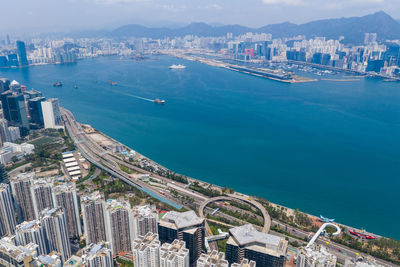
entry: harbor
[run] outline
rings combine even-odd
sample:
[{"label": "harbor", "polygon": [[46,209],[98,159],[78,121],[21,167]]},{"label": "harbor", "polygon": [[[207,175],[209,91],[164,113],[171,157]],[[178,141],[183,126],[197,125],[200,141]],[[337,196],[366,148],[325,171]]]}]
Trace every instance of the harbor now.
[{"label": "harbor", "polygon": [[183,52],[175,51],[163,51],[163,53],[179,58],[186,59],[186,60],[195,61],[212,66],[226,69],[258,77],[272,80],[285,83],[295,83],[316,82],[317,79],[299,76],[289,72],[279,69],[273,69],[263,68],[251,67],[224,62],[220,60],[194,55],[192,54],[190,55]]}]

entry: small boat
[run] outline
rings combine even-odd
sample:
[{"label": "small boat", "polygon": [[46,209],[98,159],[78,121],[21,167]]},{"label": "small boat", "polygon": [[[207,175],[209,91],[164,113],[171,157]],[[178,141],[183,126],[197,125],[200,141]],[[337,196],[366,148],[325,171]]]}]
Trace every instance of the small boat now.
[{"label": "small boat", "polygon": [[62,87],[63,85],[63,83],[59,81],[59,82],[54,83],[53,86],[54,87]]},{"label": "small boat", "polygon": [[160,99],[156,98],[154,101],[154,103],[159,104],[163,104],[161,105],[165,104],[165,100]]},{"label": "small boat", "polygon": [[111,85],[117,85],[117,82],[113,82],[111,79],[109,83]]},{"label": "small boat", "polygon": [[74,89],[78,89],[78,86],[76,85],[74,85]]},{"label": "small boat", "polygon": [[171,69],[184,69],[187,67],[184,65],[180,64],[176,65],[174,64],[168,67]]}]

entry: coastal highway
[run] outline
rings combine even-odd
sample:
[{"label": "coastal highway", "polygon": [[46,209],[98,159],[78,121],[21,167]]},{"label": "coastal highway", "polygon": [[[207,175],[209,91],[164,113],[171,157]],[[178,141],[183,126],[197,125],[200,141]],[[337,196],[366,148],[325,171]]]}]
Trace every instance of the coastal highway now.
[{"label": "coastal highway", "polygon": [[[127,163],[111,155],[102,147],[98,144],[86,134],[81,126],[75,119],[72,113],[68,110],[64,108],[60,108],[61,113],[66,127],[75,144],[86,159],[100,168],[110,172],[112,175],[141,190],[160,200],[176,207],[180,207],[172,197],[168,195],[162,195],[158,190],[143,182],[120,170],[119,163],[140,173],[147,173],[163,181],[167,184],[173,185],[173,189],[178,191],[182,194],[193,198],[196,205],[200,207],[203,203],[203,211],[208,198],[194,191],[187,189],[185,185],[154,174]],[[342,245],[331,242],[327,245],[325,239],[319,238],[317,242],[326,246],[340,258],[346,258],[350,257],[354,259],[366,255]],[[263,226],[268,228],[272,225],[280,225],[281,229],[287,229],[287,231],[300,238],[308,237],[311,234],[275,220],[269,220],[271,224]],[[377,263],[386,267],[397,266],[388,262],[382,260],[376,259]],[[250,204],[254,204],[256,201],[252,200]],[[215,241],[209,245],[215,246]],[[239,195],[232,195],[237,198]],[[268,217],[265,215],[264,220]]]},{"label": "coastal highway", "polygon": [[157,190],[140,180],[132,178],[130,175],[120,170],[119,166],[114,157],[110,156],[108,152],[86,135],[81,126],[75,119],[71,112],[64,108],[60,108],[61,113],[66,127],[71,137],[81,153],[88,161],[94,164],[101,169],[105,170],[114,176],[158,199],[177,208],[182,207],[174,201],[170,196],[162,196]]}]

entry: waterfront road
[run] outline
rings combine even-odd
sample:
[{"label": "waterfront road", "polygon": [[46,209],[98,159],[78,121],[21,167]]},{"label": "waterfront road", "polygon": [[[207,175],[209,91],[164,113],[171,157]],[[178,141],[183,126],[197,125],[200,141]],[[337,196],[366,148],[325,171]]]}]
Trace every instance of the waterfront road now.
[{"label": "waterfront road", "polygon": [[239,195],[233,194],[229,194],[226,196],[222,196],[211,198],[206,200],[200,205],[199,209],[199,213],[200,217],[205,218],[204,210],[207,205],[213,202],[227,200],[237,200],[242,201],[255,207],[259,210],[260,210],[263,216],[264,222],[262,232],[267,233],[269,232],[271,224],[271,220],[270,216],[264,206],[258,202],[251,199],[251,198]]},{"label": "waterfront road", "polygon": [[[189,191],[184,184],[178,183],[146,171],[113,156],[85,133],[81,125],[75,119],[72,113],[68,110],[64,108],[60,108],[61,113],[66,127],[70,136],[81,153],[87,160],[99,168],[104,170],[116,177],[133,186],[162,201],[175,207],[181,207],[172,196],[159,193],[159,189],[155,189],[146,183],[145,183],[120,170],[119,164],[126,166],[141,173],[147,173],[167,183],[174,184],[173,189],[178,191],[182,194],[193,198],[195,204],[200,207],[199,212],[204,219],[204,208],[210,203],[217,200],[207,199],[199,193],[192,191],[188,194]],[[264,226],[263,231],[268,232],[271,225],[271,218],[262,205],[246,196],[236,194],[228,196],[236,200],[244,201],[254,206],[262,211],[264,219]],[[344,246],[333,242],[329,242],[329,249],[338,253],[354,259],[366,255]],[[286,229],[294,235],[303,238],[309,235],[309,233],[274,220],[272,222],[273,225],[279,225],[281,229]],[[393,266],[397,266],[388,262],[382,260],[376,259],[377,263],[386,267]],[[327,245],[325,238],[319,238],[318,242]],[[211,233],[210,229],[207,227],[207,232]],[[212,248],[215,242],[211,242]],[[224,199],[227,200],[226,196]]]}]

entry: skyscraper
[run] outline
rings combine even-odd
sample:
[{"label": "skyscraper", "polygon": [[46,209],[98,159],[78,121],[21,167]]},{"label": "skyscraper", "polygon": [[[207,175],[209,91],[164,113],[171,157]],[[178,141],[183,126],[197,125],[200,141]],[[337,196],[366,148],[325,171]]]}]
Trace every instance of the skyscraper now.
[{"label": "skyscraper", "polygon": [[154,233],[158,233],[157,223],[158,221],[158,214],[155,206],[147,205],[143,206],[139,206],[135,207],[132,209],[133,217],[134,237],[140,236],[140,235],[144,236],[145,234],[149,232]]},{"label": "skyscraper", "polygon": [[163,218],[159,221],[158,226],[158,230],[159,238],[162,243],[166,242],[171,243],[176,239],[178,239],[185,242],[190,254],[190,265],[194,266],[197,260],[201,253],[204,242],[205,237],[204,228],[204,219],[198,217],[194,211],[189,211],[180,213],[175,211],[171,211],[166,213]]},{"label": "skyscraper", "polygon": [[17,210],[18,218],[18,222],[29,221],[36,219],[34,208],[33,199],[30,188],[31,188],[32,181],[35,177],[35,173],[31,172],[32,173],[23,173],[11,178],[10,179],[11,188],[13,196]]},{"label": "skyscraper", "polygon": [[94,244],[90,244],[83,249],[83,253],[82,257],[87,267],[105,267],[114,266],[113,261],[112,252],[110,248],[109,249],[109,244],[104,242],[100,242],[102,243]]},{"label": "skyscraper", "polygon": [[132,215],[129,202],[126,201],[108,200],[105,205],[105,217],[106,233],[107,241],[110,243],[113,255],[117,255],[122,252],[132,251],[133,233],[133,224]]},{"label": "skyscraper", "polygon": [[106,234],[104,216],[104,200],[102,195],[98,192],[95,192],[90,195],[81,197],[81,208],[83,220],[84,230],[85,235],[86,239],[86,244],[94,243],[98,243],[106,241]]},{"label": "skyscraper", "polygon": [[78,238],[82,234],[82,230],[80,218],[78,202],[75,183],[71,183],[67,184],[63,184],[53,187],[53,198],[55,206],[63,207],[66,218],[68,227],[69,237],[72,238]]},{"label": "skyscraper", "polygon": [[1,101],[3,109],[3,113],[4,117],[9,123],[9,125],[13,126],[20,127],[21,134],[24,136],[26,135],[29,129],[29,124],[25,104],[25,100],[23,94],[13,92],[9,90],[1,94]]},{"label": "skyscraper", "polygon": [[7,171],[6,171],[4,166],[1,163],[0,166],[0,183],[2,183],[8,181],[8,176]]},{"label": "skyscraper", "polygon": [[226,244],[226,258],[230,264],[235,263],[240,263],[244,258],[255,261],[257,266],[283,267],[284,266],[288,243],[284,238],[260,232],[255,229],[251,224],[241,226],[230,229],[230,236]]},{"label": "skyscraper", "polygon": [[134,267],[160,267],[160,248],[161,244],[158,238],[158,234],[149,233],[144,236],[139,236],[134,240],[133,245]]},{"label": "skyscraper", "polygon": [[[26,247],[16,246],[13,244],[3,239],[0,239],[0,262],[7,264],[4,266],[34,266],[34,259],[33,257],[36,252],[35,248],[30,247],[32,246]],[[11,263],[13,264],[8,264]]]},{"label": "skyscraper", "polygon": [[43,255],[49,253],[47,249],[47,240],[44,229],[41,225],[39,220],[35,220],[33,221],[26,221],[16,226],[15,232],[16,238],[16,245],[23,246],[27,245],[31,243],[38,245],[37,249],[38,255]]},{"label": "skyscraper", "polygon": [[42,111],[44,120],[44,126],[46,129],[49,128],[58,128],[55,126],[60,126],[62,125],[62,121],[61,114],[60,112],[58,99],[49,99],[41,102]]},{"label": "skyscraper", "polygon": [[4,183],[0,183],[0,237],[2,237],[6,235],[10,235],[14,234],[16,223],[15,217],[14,208],[12,197],[11,190],[9,185]]},{"label": "skyscraper", "polygon": [[45,97],[36,97],[32,99],[29,99],[28,102],[28,109],[31,120],[31,123],[35,124],[39,128],[45,127],[44,126],[44,121],[41,103],[42,102],[46,100]]},{"label": "skyscraper", "polygon": [[70,242],[68,236],[68,232],[66,220],[65,215],[61,207],[57,207],[52,209],[46,209],[41,212],[40,220],[41,224],[45,231],[48,242],[48,247],[49,251],[56,251],[61,254],[62,261],[64,262],[71,257],[71,251]]},{"label": "skyscraper", "polygon": [[9,90],[10,80],[9,80],[5,78],[0,78],[0,93],[2,93]]},{"label": "skyscraper", "polygon": [[26,53],[26,47],[24,42],[22,41],[16,41],[18,57],[19,58],[19,62],[20,66],[28,66],[28,61]]},{"label": "skyscraper", "polygon": [[54,204],[52,192],[52,188],[54,184],[52,180],[53,179],[36,179],[38,180],[33,180],[31,188],[31,193],[33,197],[33,205],[36,217],[37,219],[42,211],[47,208],[52,209],[54,206]]}]

